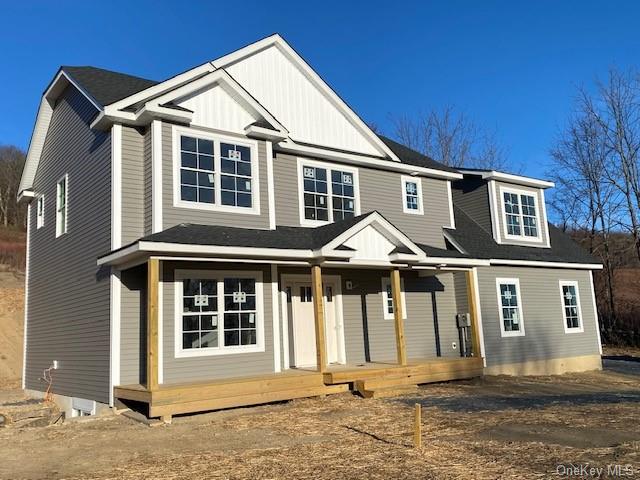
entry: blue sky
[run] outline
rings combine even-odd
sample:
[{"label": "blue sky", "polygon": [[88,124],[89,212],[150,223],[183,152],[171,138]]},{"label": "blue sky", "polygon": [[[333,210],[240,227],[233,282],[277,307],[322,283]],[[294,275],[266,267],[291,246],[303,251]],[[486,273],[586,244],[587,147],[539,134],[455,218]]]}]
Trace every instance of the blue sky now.
[{"label": "blue sky", "polygon": [[246,0],[239,2],[154,1],[98,2],[0,2],[3,27],[0,31],[0,53],[3,66],[0,77],[0,142],[27,148],[40,95],[60,65],[92,65],[160,80],[278,31],[365,120],[377,124],[385,134],[393,134],[390,115],[414,114],[453,103],[487,128],[496,129],[511,158],[527,175],[542,176],[548,167],[548,149],[569,112],[576,86],[605,75],[610,65],[625,68],[639,65],[640,39],[637,26],[639,2],[547,1],[346,2],[271,2]]}]

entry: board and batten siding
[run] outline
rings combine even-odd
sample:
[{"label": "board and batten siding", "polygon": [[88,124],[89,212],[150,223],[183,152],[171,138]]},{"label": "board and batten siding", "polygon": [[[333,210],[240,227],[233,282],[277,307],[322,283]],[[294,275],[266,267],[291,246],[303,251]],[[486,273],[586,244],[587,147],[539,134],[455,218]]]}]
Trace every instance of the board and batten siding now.
[{"label": "board and batten siding", "polygon": [[144,144],[145,140],[144,130],[122,126],[122,154],[121,158],[122,166],[122,210],[121,214],[122,222],[122,238],[121,245],[126,245],[145,235],[145,192]]},{"label": "board and batten siding", "polygon": [[[360,213],[366,213],[376,210],[415,242],[446,248],[441,227],[450,225],[450,214],[446,181],[424,177],[418,177],[422,183],[423,205],[424,215],[403,213],[402,175],[398,173],[363,167],[357,167],[358,172],[360,199]],[[297,156],[278,152],[274,161],[274,171],[276,224],[284,226],[300,226]],[[325,163],[339,168],[341,163],[327,161]]]},{"label": "board and batten siding", "polygon": [[[31,215],[30,236],[29,294],[25,385],[27,389],[44,391],[47,385],[39,379],[55,359],[60,363],[53,375],[53,390],[55,394],[84,398],[109,403],[110,339],[110,274],[96,266],[96,259],[110,250],[111,146],[110,132],[90,130],[89,124],[96,114],[96,109],[74,87],[68,86],[55,106],[35,177],[33,187],[36,197],[45,194],[44,226],[37,229],[35,212]],[[66,173],[68,177],[67,233],[56,239],[56,184]]]},{"label": "board and batten siding", "polygon": [[[189,223],[247,228],[269,229],[268,183],[267,176],[266,145],[264,141],[258,141],[258,168],[260,215],[243,213],[240,207],[237,212],[224,212],[184,207],[174,207],[174,197],[173,136],[172,125],[168,123],[162,123],[162,175],[163,183],[162,190],[163,230],[182,223]],[[210,133],[216,135],[215,130]],[[199,128],[204,131],[208,129]]]},{"label": "board and batten siding", "polygon": [[[599,351],[596,320],[593,304],[589,271],[581,270],[516,267],[482,267],[477,270],[487,366],[588,355],[597,355]],[[500,320],[496,282],[496,278],[519,278],[525,336],[501,337]],[[584,333],[565,333],[559,282],[560,280],[578,281]]]}]

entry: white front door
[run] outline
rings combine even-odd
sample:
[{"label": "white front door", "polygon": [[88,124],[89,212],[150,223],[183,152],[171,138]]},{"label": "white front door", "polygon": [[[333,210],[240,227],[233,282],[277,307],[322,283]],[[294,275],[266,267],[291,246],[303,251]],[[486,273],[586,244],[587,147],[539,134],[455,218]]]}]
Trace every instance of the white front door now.
[{"label": "white front door", "polygon": [[[313,367],[317,366],[315,326],[311,282],[300,281],[291,283],[293,344],[293,365],[297,367]],[[337,301],[336,303],[337,281],[323,281],[324,295],[325,331],[327,358],[328,363],[338,363],[340,347],[342,340],[342,327],[338,322]]]}]

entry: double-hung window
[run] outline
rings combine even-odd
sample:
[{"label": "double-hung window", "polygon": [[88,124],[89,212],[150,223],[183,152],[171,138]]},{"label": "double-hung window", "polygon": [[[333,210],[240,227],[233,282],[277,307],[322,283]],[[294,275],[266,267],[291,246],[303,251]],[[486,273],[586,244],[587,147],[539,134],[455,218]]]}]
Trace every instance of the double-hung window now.
[{"label": "double-hung window", "polygon": [[174,127],[175,157],[175,177],[174,202],[175,206],[246,213],[259,213],[257,152],[255,143],[249,140],[245,141],[234,140],[180,127]]},{"label": "double-hung window", "polygon": [[66,175],[58,181],[56,189],[56,237],[60,236],[67,233],[67,217],[68,195],[68,176]]},{"label": "double-hung window", "polygon": [[539,218],[535,194],[532,192],[528,192],[502,189],[502,198],[504,210],[504,219],[506,238],[540,239],[539,222]]},{"label": "double-hung window", "polygon": [[176,357],[263,351],[262,282],[261,272],[201,271],[176,271]]},{"label": "double-hung window", "polygon": [[[386,320],[394,320],[394,305],[390,277],[383,277],[381,281],[382,285],[381,286],[383,310],[383,318]],[[407,316],[406,302],[404,290],[404,281],[401,277],[401,293],[402,315],[405,320]]]},{"label": "double-hung window", "polygon": [[44,203],[45,199],[44,195],[42,195],[38,197],[37,202],[37,207],[36,228],[38,229],[44,226]]},{"label": "double-hung window", "polygon": [[583,328],[581,310],[579,297],[578,284],[576,281],[561,281],[559,283],[563,311],[564,327],[566,333],[583,332]]},{"label": "double-hung window", "polygon": [[305,161],[299,160],[299,167],[301,198],[301,223],[312,224],[335,221],[352,218],[359,213],[358,199],[357,170],[341,166],[333,166],[313,161]]},{"label": "double-hung window", "polygon": [[401,179],[402,190],[403,212],[413,214],[423,214],[421,178],[406,176],[402,176]]},{"label": "double-hung window", "polygon": [[498,278],[496,280],[501,333],[503,337],[510,336],[520,336],[524,335],[524,329],[519,279]]}]

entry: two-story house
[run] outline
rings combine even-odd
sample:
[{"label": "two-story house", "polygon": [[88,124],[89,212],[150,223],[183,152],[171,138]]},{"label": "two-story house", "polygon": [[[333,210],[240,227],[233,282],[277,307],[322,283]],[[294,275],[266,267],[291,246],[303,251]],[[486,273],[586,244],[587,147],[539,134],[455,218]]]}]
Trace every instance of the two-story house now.
[{"label": "two-story house", "polygon": [[163,416],[353,390],[367,396],[395,393],[422,383],[491,374],[544,374],[600,368],[600,342],[591,271],[601,266],[546,220],[545,192],[553,183],[500,172],[452,169],[373,132],[280,36],[274,35],[158,83],[93,67],[61,67],[42,97],[20,187],[20,200],[28,203],[28,250],[26,290],[24,388],[33,393],[48,391],[73,415],[91,414],[120,400],[146,406],[148,416]]}]

